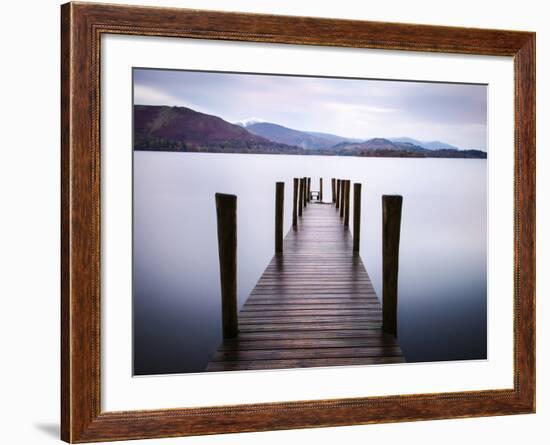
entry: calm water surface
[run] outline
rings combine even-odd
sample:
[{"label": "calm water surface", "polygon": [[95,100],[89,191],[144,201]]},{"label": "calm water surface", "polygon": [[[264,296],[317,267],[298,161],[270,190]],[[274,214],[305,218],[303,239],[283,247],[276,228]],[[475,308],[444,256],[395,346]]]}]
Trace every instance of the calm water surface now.
[{"label": "calm water surface", "polygon": [[237,194],[238,198],[238,295],[240,308],[272,257],[273,251],[275,181],[285,180],[285,234],[291,226],[292,177],[312,176],[312,190],[317,190],[320,175],[324,178],[324,199],[330,200],[330,177],[340,177],[363,183],[361,255],[379,297],[381,297],[381,195],[400,194],[404,197],[402,223],[399,280],[398,328],[400,345],[408,362],[477,359],[486,359],[486,160],[369,158],[264,155],[134,152],[134,371],[135,375],[195,372],[202,372],[221,340],[221,311],[214,194],[218,192]]}]

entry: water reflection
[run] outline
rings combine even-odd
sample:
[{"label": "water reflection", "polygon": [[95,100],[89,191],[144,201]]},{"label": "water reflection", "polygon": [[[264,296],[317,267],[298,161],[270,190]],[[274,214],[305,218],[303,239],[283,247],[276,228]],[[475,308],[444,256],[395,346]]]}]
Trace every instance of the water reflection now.
[{"label": "water reflection", "polygon": [[312,176],[312,189],[317,189],[319,175],[325,178],[324,200],[330,200],[330,177],[340,177],[363,183],[361,255],[377,293],[381,297],[381,194],[400,194],[404,196],[399,279],[399,341],[408,362],[486,358],[486,160],[453,159],[384,159],[363,158],[135,152],[134,159],[134,372],[138,375],[203,371],[221,339],[221,322],[214,196],[216,192],[238,194],[238,301],[242,305],[273,255],[274,209],[275,181],[285,180],[285,233],[291,226],[292,177]]}]

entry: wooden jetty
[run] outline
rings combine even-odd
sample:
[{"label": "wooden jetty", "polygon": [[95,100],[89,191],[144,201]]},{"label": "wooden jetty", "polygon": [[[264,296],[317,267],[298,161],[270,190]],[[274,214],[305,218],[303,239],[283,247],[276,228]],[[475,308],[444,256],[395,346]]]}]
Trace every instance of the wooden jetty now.
[{"label": "wooden jetty", "polygon": [[[297,189],[307,188],[307,180],[301,184],[295,179],[294,214],[301,214],[284,239],[282,249],[276,245],[275,254],[244,305],[230,326],[238,325],[238,334],[226,336],[208,364],[207,371],[225,371],[271,369],[327,366],[401,363],[405,360],[396,338],[396,308],[385,308],[391,321],[391,330],[384,329],[382,308],[358,251],[358,238],[355,244],[345,220],[349,219],[349,181],[334,181],[335,188],[341,183],[345,197],[339,204],[347,207],[343,213],[347,218],[340,217],[336,196],[328,203],[311,201],[307,207],[295,208],[305,203],[305,199],[297,200]],[[388,300],[397,305],[396,286],[388,286]],[[281,186],[279,182],[277,195],[281,196]],[[397,279],[397,266],[395,265],[395,282]],[[282,218],[279,211],[276,218]],[[354,189],[360,192],[360,186]],[[275,207],[282,208],[280,203]]]}]

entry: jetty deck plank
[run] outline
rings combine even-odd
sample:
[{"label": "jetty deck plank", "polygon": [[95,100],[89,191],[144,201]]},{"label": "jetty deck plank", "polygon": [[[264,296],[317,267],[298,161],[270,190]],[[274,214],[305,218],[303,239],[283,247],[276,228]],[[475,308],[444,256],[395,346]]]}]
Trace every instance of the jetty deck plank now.
[{"label": "jetty deck plank", "polygon": [[220,371],[274,369],[305,367],[401,363],[405,360],[396,338],[382,332],[382,309],[361,258],[352,252],[352,235],[333,205],[312,203],[304,209],[297,228],[291,228],[283,242],[283,253],[274,256],[239,313],[239,334],[237,338],[224,340],[209,362],[207,371]]}]

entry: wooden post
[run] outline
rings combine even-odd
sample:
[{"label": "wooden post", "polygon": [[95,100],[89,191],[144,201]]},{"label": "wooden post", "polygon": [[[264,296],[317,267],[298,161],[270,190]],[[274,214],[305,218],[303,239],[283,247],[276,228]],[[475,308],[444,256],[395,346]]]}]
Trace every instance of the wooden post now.
[{"label": "wooden post", "polygon": [[331,191],[332,203],[334,203],[336,202],[335,195],[335,178],[331,178]]},{"label": "wooden post", "polygon": [[275,210],[275,253],[283,253],[283,228],[284,206],[284,182],[277,182],[276,185]]},{"label": "wooden post", "polygon": [[299,183],[298,210],[298,216],[302,216],[303,210],[304,187],[304,178],[299,178]]},{"label": "wooden post", "polygon": [[320,178],[320,184],[319,193],[319,197],[318,199],[321,203],[323,200],[323,178]]},{"label": "wooden post", "polygon": [[304,184],[303,191],[303,206],[304,210],[307,206],[308,198],[308,179],[309,178],[305,177],[303,179]]},{"label": "wooden post", "polygon": [[307,179],[307,201],[310,202],[311,200],[311,179],[309,176]]},{"label": "wooden post", "polygon": [[298,206],[298,199],[299,183],[299,179],[294,177],[293,182],[293,204],[292,223],[293,227],[297,227]]},{"label": "wooden post", "polygon": [[341,206],[342,188],[343,181],[340,179],[339,178],[337,185],[337,207],[335,207],[339,210]]},{"label": "wooden post", "polygon": [[362,187],[360,183],[354,183],[354,203],[353,226],[353,253],[359,253],[360,247],[360,236],[361,214],[361,187]]},{"label": "wooden post", "polygon": [[226,194],[216,193],[215,197],[216,205],[218,243],[221,287],[222,319],[222,332],[224,338],[232,338],[237,337],[238,333],[237,298],[237,196]]},{"label": "wooden post", "polygon": [[345,193],[345,183],[346,181],[342,179],[341,181],[340,196],[340,204],[339,208],[340,212],[340,217],[342,218],[344,217],[344,213],[345,205],[344,206],[345,200],[344,201]]},{"label": "wooden post", "polygon": [[350,206],[350,180],[346,180],[345,183],[345,191],[344,218],[344,226],[347,227],[349,226]]},{"label": "wooden post", "polygon": [[402,196],[392,195],[385,195],[382,197],[383,217],[382,251],[383,259],[383,332],[397,336],[397,312],[399,249],[402,205]]}]

